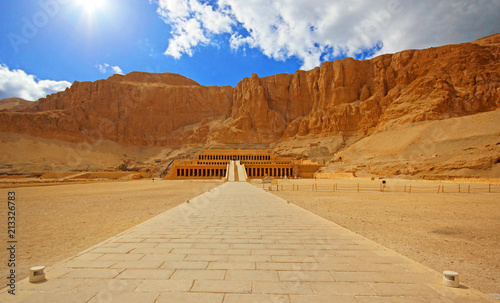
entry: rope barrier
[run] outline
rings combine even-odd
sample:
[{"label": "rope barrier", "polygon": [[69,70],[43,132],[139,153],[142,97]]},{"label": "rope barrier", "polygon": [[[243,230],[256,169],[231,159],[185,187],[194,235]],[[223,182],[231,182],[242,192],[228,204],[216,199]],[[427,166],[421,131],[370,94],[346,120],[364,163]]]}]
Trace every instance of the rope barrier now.
[{"label": "rope barrier", "polygon": [[463,194],[478,193],[487,194],[500,194],[500,184],[467,184],[466,190],[464,189],[463,184],[456,184],[456,186],[449,184],[428,185],[404,184],[392,186],[388,186],[385,184],[374,185],[376,184],[366,184],[358,183],[354,184],[340,183],[322,184],[314,183],[307,189],[292,182],[286,182],[276,186],[276,190],[287,191],[312,191],[335,192],[395,192],[410,193],[430,193]]}]

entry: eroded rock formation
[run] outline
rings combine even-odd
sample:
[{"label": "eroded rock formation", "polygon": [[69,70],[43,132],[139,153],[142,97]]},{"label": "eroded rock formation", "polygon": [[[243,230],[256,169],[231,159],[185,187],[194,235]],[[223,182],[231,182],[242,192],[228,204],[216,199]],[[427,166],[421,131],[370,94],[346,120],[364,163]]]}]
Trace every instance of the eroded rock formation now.
[{"label": "eroded rock formation", "polygon": [[75,142],[109,139],[124,145],[151,146],[176,146],[192,143],[270,143],[296,138],[310,138],[341,134],[352,135],[364,135],[388,128],[393,125],[463,116],[500,108],[500,33],[469,43],[419,50],[410,50],[391,55],[383,55],[370,60],[358,61],[351,58],[327,62],[310,71],[298,71],[293,74],[281,74],[260,78],[255,74],[239,82],[236,87],[206,87],[178,74],[153,74],[134,72],[124,76],[118,75],[94,82],[76,82],[66,91],[51,95],[16,111],[3,110],[0,114],[0,131],[20,133]]}]

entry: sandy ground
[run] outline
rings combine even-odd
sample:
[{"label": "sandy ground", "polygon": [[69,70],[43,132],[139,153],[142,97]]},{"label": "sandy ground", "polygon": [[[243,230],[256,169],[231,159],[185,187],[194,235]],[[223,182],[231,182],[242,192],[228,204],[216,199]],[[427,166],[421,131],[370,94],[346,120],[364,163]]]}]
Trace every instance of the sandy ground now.
[{"label": "sandy ground", "polygon": [[[103,182],[80,184],[23,187],[7,189],[0,189],[0,197],[6,202],[9,190],[16,191],[16,237],[18,241],[16,255],[16,270],[18,280],[27,277],[29,268],[40,265],[49,266],[76,254],[165,211],[220,184],[208,181],[169,181],[148,179],[139,181]],[[8,257],[7,250],[7,202],[0,207],[0,239],[1,247],[0,264],[1,276],[6,278]]]},{"label": "sandy ground", "polygon": [[[363,189],[378,189],[380,181],[355,180],[290,180],[280,181],[285,190],[274,193],[298,205],[430,267],[438,271],[447,270],[457,270],[463,283],[487,293],[500,293],[500,194],[467,194],[437,194],[434,189],[443,184],[448,192],[457,189],[458,184],[450,182],[435,183],[398,180],[387,180],[387,189],[393,192],[363,192]],[[26,277],[28,268],[37,265],[50,266],[142,222],[218,185],[214,183],[194,181],[139,180],[141,181],[104,182],[10,188],[16,192],[16,236],[18,241],[16,254],[18,278]],[[7,203],[0,208],[0,222],[4,222],[0,231],[0,243],[7,246]],[[7,250],[1,249],[0,275],[5,275],[7,268]],[[470,184],[478,191],[485,191],[490,187],[486,184]],[[0,189],[0,196],[7,199],[9,189]],[[340,192],[327,191],[335,182]],[[291,191],[293,184],[301,186],[301,191]],[[493,191],[500,191],[500,185],[494,183]],[[413,186],[414,193],[408,194],[409,184]],[[314,183],[318,185],[318,191],[311,191]],[[359,182],[362,192],[356,191]],[[462,192],[468,184],[461,184]],[[408,192],[403,192],[405,184]]]},{"label": "sandy ground", "polygon": [[[363,188],[378,188],[380,181],[336,180],[317,180],[318,189],[332,188],[332,191],[312,191],[313,180],[289,180],[279,182],[284,185],[284,191],[271,191],[275,194],[293,203],[370,239],[440,272],[444,270],[453,270],[459,272],[461,282],[485,293],[500,293],[500,194],[454,193],[437,194],[436,188],[440,185],[444,185],[447,191],[458,191],[458,184],[449,182],[438,183],[428,182],[414,182],[399,180],[387,180],[388,187],[398,192],[357,192],[357,182]],[[474,189],[485,191],[489,188],[488,184],[470,184]],[[408,194],[409,184],[421,191]],[[291,184],[299,185],[302,191],[292,191]],[[333,192],[333,183],[345,190]],[[493,191],[499,192],[500,185],[493,184]],[[468,184],[461,184],[462,191],[467,188]],[[407,184],[407,193],[402,191]],[[262,183],[255,186],[262,187]]]},{"label": "sandy ground", "polygon": [[429,121],[400,125],[392,125],[360,140],[346,148],[341,147],[332,159],[322,171],[327,172],[356,172],[358,176],[366,175],[389,176],[396,176],[400,175],[406,178],[434,178],[438,176],[477,176],[485,178],[500,178],[500,118],[500,110],[443,120]]}]

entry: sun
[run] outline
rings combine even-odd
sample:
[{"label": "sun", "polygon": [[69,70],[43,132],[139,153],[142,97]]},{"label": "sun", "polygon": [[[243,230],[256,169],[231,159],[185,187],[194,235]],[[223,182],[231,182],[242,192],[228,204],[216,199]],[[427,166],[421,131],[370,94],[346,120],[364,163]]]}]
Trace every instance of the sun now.
[{"label": "sun", "polygon": [[98,27],[104,23],[113,20],[116,12],[116,7],[117,6],[113,5],[115,0],[71,0],[73,4],[73,10],[75,14],[79,15],[78,20],[78,26],[81,28],[85,28],[86,32],[90,33],[98,31]]},{"label": "sun", "polygon": [[105,1],[103,0],[78,0],[77,2],[78,4],[87,14],[92,15],[98,10],[103,8],[105,4]]}]

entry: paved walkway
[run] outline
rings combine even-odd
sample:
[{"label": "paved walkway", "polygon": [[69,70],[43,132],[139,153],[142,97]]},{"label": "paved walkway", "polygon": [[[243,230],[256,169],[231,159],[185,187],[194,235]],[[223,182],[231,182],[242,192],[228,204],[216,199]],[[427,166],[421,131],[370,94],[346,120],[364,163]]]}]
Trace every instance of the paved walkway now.
[{"label": "paved walkway", "polygon": [[47,282],[32,285],[25,280],[18,283],[16,299],[4,293],[0,294],[0,301],[5,302],[172,302],[342,302],[357,303],[382,302],[496,302],[475,290],[465,288],[455,289],[443,286],[439,274],[345,229],[244,182],[234,182],[225,184],[160,215],[47,270]]}]

